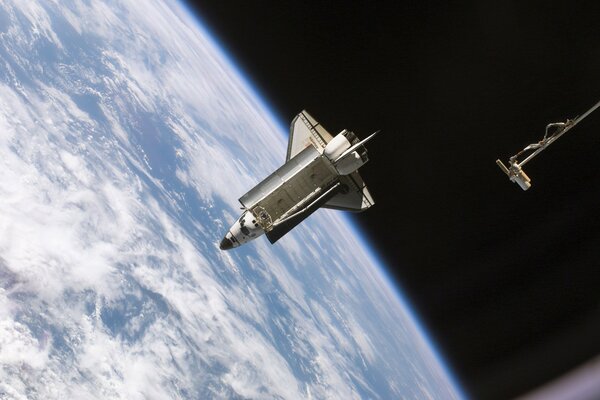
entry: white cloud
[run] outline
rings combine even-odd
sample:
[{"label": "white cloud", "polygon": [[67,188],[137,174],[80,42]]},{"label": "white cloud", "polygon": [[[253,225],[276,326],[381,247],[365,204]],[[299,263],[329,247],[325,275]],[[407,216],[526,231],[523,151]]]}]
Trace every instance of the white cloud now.
[{"label": "white cloud", "polygon": [[[398,306],[392,292],[338,215],[321,211],[273,247],[262,239],[237,252],[220,253],[216,242],[237,216],[237,198],[283,161],[285,145],[278,128],[218,50],[178,3],[155,1],[90,2],[74,0],[67,5],[60,1],[0,3],[0,7],[11,14],[11,27],[2,39],[12,63],[19,63],[22,71],[6,68],[0,88],[0,376],[0,392],[16,398],[27,391],[29,398],[134,399],[243,396],[254,398],[361,398],[360,387],[373,384],[362,375],[365,364],[397,378],[397,359],[417,357],[413,373],[427,372],[429,358],[425,344],[413,339],[416,331]],[[61,60],[41,65],[30,50],[44,36]],[[52,17],[60,12],[73,27],[74,37],[57,30]],[[441,373],[432,368],[432,385],[444,383]],[[413,348],[389,336],[398,331]],[[65,52],[77,46],[83,51],[75,58]],[[25,20],[14,18],[15,9],[28,14]],[[373,304],[384,308],[373,315]],[[27,374],[17,369],[29,364]]]}]

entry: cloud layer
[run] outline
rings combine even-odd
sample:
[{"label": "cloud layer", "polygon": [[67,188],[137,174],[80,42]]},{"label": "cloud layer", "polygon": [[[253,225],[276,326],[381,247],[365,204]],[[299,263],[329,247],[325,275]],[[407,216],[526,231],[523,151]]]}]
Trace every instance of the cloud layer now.
[{"label": "cloud layer", "polygon": [[157,1],[0,1],[0,275],[0,397],[37,399],[60,398],[99,399],[228,398],[451,398],[457,395],[422,337],[360,243],[336,212],[320,211],[275,246],[259,240],[234,252],[220,253],[216,243],[238,214],[236,199],[283,161],[286,146],[276,123],[203,30],[178,3]]}]

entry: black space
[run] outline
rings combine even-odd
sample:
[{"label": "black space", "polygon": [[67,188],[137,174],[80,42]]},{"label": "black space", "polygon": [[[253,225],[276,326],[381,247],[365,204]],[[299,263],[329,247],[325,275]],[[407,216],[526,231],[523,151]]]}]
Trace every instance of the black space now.
[{"label": "black space", "polygon": [[383,132],[368,145],[371,162],[360,170],[378,204],[356,218],[402,288],[468,394],[475,399],[502,399],[516,396],[554,378],[600,354],[600,274],[598,270],[600,231],[600,178],[597,154],[600,150],[600,111],[594,113],[525,167],[534,187],[524,193],[494,165],[497,158],[505,160],[528,144],[542,139],[545,124],[576,117],[600,99],[600,10],[594,2],[461,1],[457,2],[405,1],[392,2],[270,1],[216,1],[196,3],[197,13],[283,121],[288,121],[304,107],[334,134],[347,127],[363,137],[380,128]]}]

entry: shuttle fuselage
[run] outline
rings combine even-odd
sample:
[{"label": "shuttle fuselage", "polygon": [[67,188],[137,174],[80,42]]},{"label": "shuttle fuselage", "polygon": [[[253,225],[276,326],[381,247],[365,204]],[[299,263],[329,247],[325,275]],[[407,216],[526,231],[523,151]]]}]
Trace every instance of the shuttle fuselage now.
[{"label": "shuttle fuselage", "polygon": [[286,162],[279,168],[239,199],[244,211],[227,232],[220,244],[222,250],[238,247],[265,234],[271,243],[274,243],[320,207],[333,208],[352,211],[364,211],[375,203],[357,171],[368,159],[364,145],[374,134],[361,141],[350,131],[344,130],[334,137],[330,134],[304,110],[292,122]]}]

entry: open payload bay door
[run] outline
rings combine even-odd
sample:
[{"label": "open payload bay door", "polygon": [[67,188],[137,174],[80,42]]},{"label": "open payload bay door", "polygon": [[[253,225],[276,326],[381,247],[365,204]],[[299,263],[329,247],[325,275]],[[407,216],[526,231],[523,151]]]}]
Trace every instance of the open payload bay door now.
[{"label": "open payload bay door", "polygon": [[288,161],[308,146],[312,146],[320,152],[318,153],[323,153],[324,148],[333,137],[330,133],[305,110],[302,110],[292,121],[290,127],[290,133],[286,157],[286,161]]},{"label": "open payload bay door", "polygon": [[325,203],[339,193],[342,187],[341,182],[334,182],[324,190],[317,193],[314,196],[307,200],[305,205],[297,211],[289,216],[281,219],[273,224],[270,230],[265,233],[269,241],[273,244],[317,210]]},{"label": "open payload bay door", "polygon": [[322,206],[326,208],[356,212],[362,212],[374,205],[374,199],[357,171],[349,175],[340,177],[340,182],[344,188]]}]

